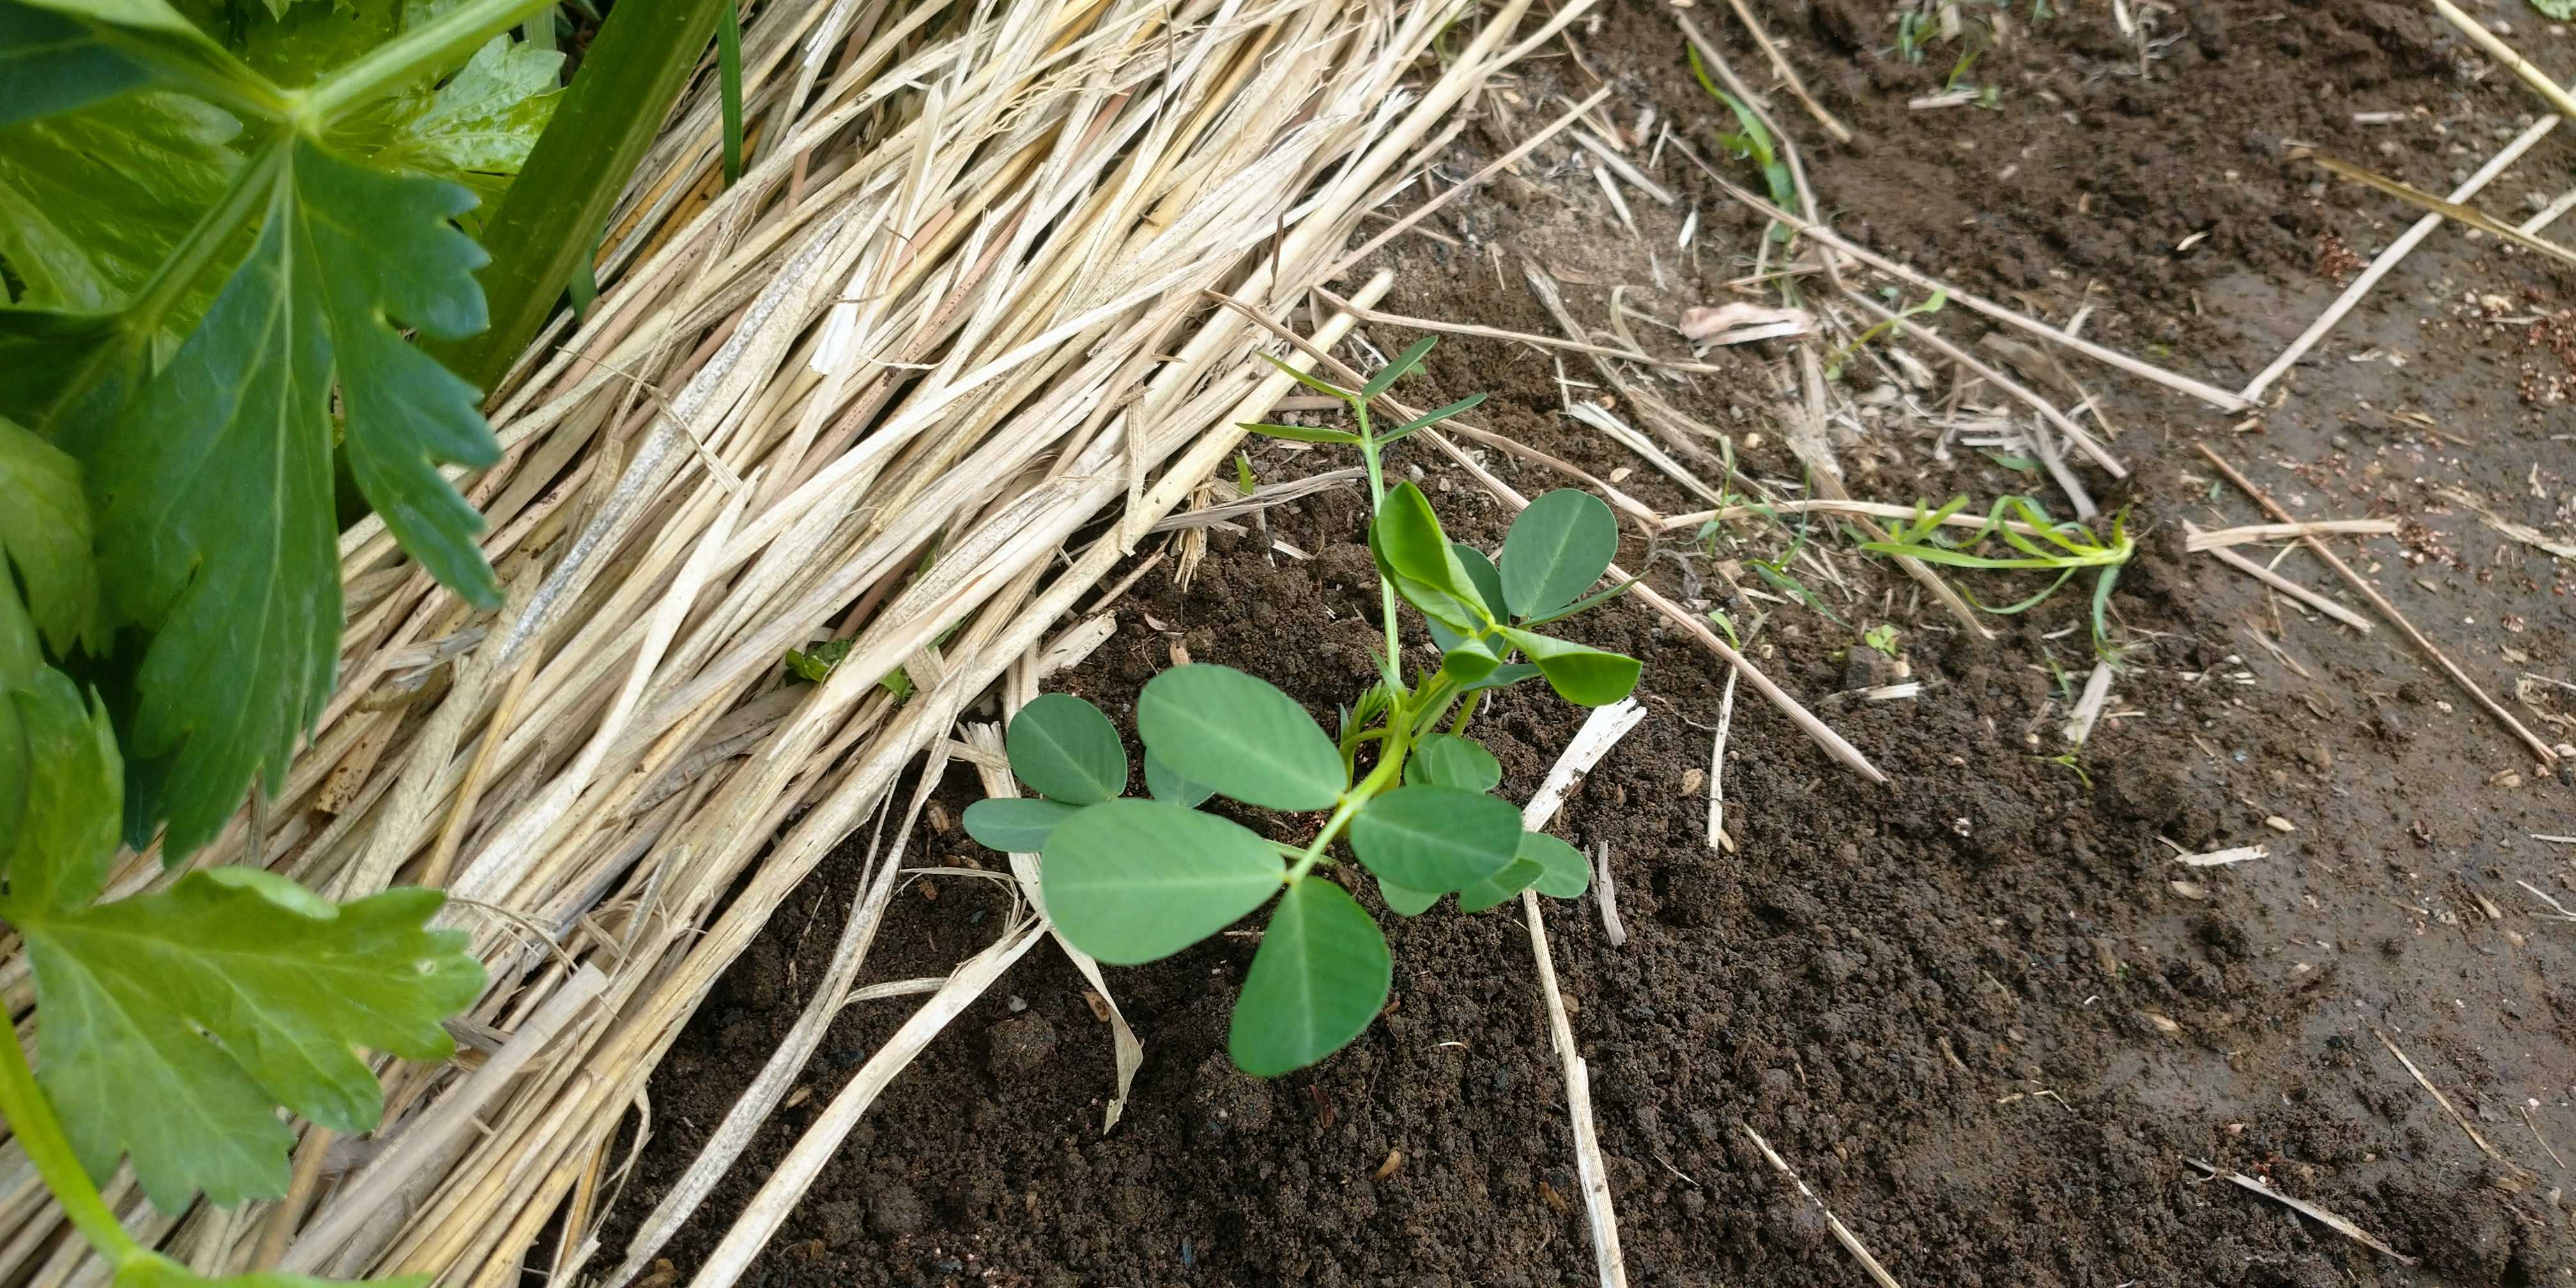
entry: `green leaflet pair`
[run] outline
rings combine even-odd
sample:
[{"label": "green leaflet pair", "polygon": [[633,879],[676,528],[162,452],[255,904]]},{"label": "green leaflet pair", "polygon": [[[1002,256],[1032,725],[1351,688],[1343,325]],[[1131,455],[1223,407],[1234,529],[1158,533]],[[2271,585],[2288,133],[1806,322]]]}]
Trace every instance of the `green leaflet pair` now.
[{"label": "green leaflet pair", "polygon": [[[1446,536],[1426,497],[1410,483],[1382,486],[1382,447],[1475,404],[1469,399],[1375,437],[1368,404],[1431,350],[1424,340],[1358,392],[1290,372],[1352,406],[1357,432],[1249,425],[1276,436],[1359,446],[1377,509],[1367,537],[1380,575],[1388,641],[1379,679],[1343,713],[1339,737],[1326,733],[1293,698],[1266,682],[1224,665],[1188,664],[1160,673],[1143,687],[1135,712],[1147,798],[1127,797],[1131,767],[1115,725],[1091,703],[1060,693],[1035,698],[1012,719],[1005,737],[1014,774],[1039,796],[978,801],[963,816],[969,834],[992,849],[1041,855],[1041,894],[1053,923],[1072,945],[1111,965],[1151,963],[1211,937],[1276,898],[1232,1015],[1228,1050],[1240,1069],[1270,1077],[1313,1064],[1355,1039],[1385,1005],[1393,974],[1388,944],[1376,921],[1345,886],[1321,872],[1339,839],[1398,915],[1418,915],[1452,892],[1465,912],[1488,910],[1525,890],[1571,898],[1588,888],[1588,865],[1569,843],[1522,829],[1520,811],[1492,793],[1503,777],[1499,761],[1464,732],[1485,692],[1536,677],[1576,704],[1599,705],[1626,697],[1640,674],[1636,660],[1542,634],[1536,628],[1594,606],[1620,588],[1588,596],[1616,555],[1616,523],[1601,500],[1569,489],[1540,497],[1514,522],[1497,561]],[[1215,795],[1268,811],[1330,813],[1305,846],[1290,846],[1197,807]],[[1420,610],[1443,660],[1437,671],[1403,682],[1395,598]]]}]

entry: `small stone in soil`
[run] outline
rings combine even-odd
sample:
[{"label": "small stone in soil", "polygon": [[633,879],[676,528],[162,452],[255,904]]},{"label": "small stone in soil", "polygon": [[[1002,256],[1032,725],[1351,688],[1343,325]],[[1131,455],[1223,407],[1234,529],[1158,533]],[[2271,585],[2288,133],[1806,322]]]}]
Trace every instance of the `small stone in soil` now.
[{"label": "small stone in soil", "polygon": [[1220,1142],[1235,1133],[1262,1133],[1271,1123],[1274,1111],[1269,1084],[1237,1071],[1223,1052],[1213,1053],[1198,1068],[1192,1090],[1194,1135],[1202,1143]]},{"label": "small stone in soil", "polygon": [[995,1075],[1006,1080],[1023,1077],[1043,1067],[1058,1046],[1058,1037],[1052,1025],[1041,1014],[1025,1013],[993,1025],[990,1031],[988,1066]]}]

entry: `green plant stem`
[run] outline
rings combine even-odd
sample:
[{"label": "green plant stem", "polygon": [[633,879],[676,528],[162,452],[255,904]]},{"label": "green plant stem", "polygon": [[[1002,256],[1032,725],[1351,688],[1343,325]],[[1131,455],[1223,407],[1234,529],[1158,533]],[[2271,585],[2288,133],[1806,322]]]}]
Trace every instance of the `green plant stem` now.
[{"label": "green plant stem", "polygon": [[1485,691],[1480,690],[1467,696],[1450,731],[1454,735],[1463,736],[1466,728],[1479,706]]},{"label": "green plant stem", "polygon": [[[1385,494],[1380,449],[1373,433],[1366,400],[1355,398],[1351,400],[1365,466],[1373,514],[1383,508]],[[1402,673],[1395,591],[1393,585],[1381,577],[1380,583],[1389,677],[1392,683],[1402,685]]]},{"label": "green plant stem", "polygon": [[88,1243],[120,1270],[149,1254],[124,1231],[77,1160],[62,1129],[37,1083],[14,1034],[0,1040],[0,1117],[5,1117],[14,1135],[67,1216]]},{"label": "green plant stem", "polygon": [[721,0],[622,0],[610,9],[560,105],[480,238],[495,258],[478,276],[488,299],[491,327],[458,343],[423,345],[472,386],[490,391],[534,338],[574,277],[576,262],[599,247],[617,197],[633,174],[715,29]]},{"label": "green plant stem", "polygon": [[323,128],[347,113],[442,67],[458,63],[493,35],[518,26],[554,0],[468,0],[423,26],[399,36],[326,77],[301,95],[295,115],[300,129],[318,136]]},{"label": "green plant stem", "polygon": [[1397,705],[1384,729],[1367,731],[1383,737],[1379,759],[1368,776],[1344,794],[1332,815],[1283,879],[1292,884],[1309,872],[1350,821],[1370,800],[1388,790],[1396,780],[1412,746],[1412,732],[1419,714],[1442,709],[1456,696],[1455,683],[1444,673],[1428,683],[1415,703]]}]

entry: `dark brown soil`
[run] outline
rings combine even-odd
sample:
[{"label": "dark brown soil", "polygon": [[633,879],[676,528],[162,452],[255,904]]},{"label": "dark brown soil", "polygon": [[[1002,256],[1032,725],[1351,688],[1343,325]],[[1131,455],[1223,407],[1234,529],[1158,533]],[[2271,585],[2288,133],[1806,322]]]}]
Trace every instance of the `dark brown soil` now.
[{"label": "dark brown soil", "polygon": [[[2055,762],[2068,693],[2092,662],[2074,589],[1976,644],[1884,570],[1819,530],[1851,592],[1821,592],[1848,624],[1773,605],[1753,653],[1894,779],[1878,788],[1831,763],[1749,690],[1739,693],[1724,776],[1732,854],[1707,846],[1703,791],[1723,671],[1700,647],[1624,600],[1572,632],[1645,658],[1647,719],[1570,799],[1557,832],[1610,850],[1630,942],[1610,948],[1591,904],[1551,904],[1547,923],[1594,1097],[1634,1284],[1866,1284],[1820,1214],[1758,1156],[1741,1129],[1761,1132],[1901,1282],[1911,1285],[2555,1285],[2576,1273],[2561,1154],[2576,1146],[2576,935],[2531,889],[2576,905],[2570,848],[2531,835],[2576,832],[2576,795],[2397,639],[2304,619],[2182,545],[2181,527],[2259,521],[2188,449],[2209,440],[2302,514],[2407,518],[2404,534],[2338,543],[2417,622],[2553,742],[2576,735],[2576,694],[2515,679],[2571,676],[2570,563],[2504,537],[2434,490],[2457,485],[2566,541],[2576,417],[2545,399],[2569,369],[2542,317],[2567,308],[2570,277],[2446,230],[2413,256],[2254,419],[2221,417],[2090,369],[2134,479],[2086,478],[2148,534],[2112,605],[2133,649],[2079,771]],[[1267,1085],[1228,1067],[1224,1023],[1252,945],[1228,938],[1108,979],[1148,1049],[1124,1122],[1103,1137],[1111,1043],[1062,954],[1041,943],[874,1106],[759,1265],[759,1284],[1545,1285],[1594,1282],[1563,1098],[1515,904],[1485,915],[1390,919],[1397,1002],[1345,1053]],[[2086,334],[2232,388],[2269,360],[2338,290],[2336,244],[2367,258],[2413,216],[2295,160],[2291,140],[2442,190],[2527,122],[2527,102],[2412,5],[2191,0],[2160,6],[2149,76],[2100,3],[2033,27],[2025,4],[1969,74],[1999,105],[1910,111],[1906,99],[1942,89],[1959,45],[1905,62],[1878,0],[1755,3],[1866,147],[1828,148],[1782,98],[1839,225],[1880,248],[2059,323],[2091,302]],[[1671,154],[1657,170],[1685,207],[1639,206],[1634,240],[1558,147],[1437,227],[1460,245],[1409,241],[1388,310],[1552,333],[1518,276],[1523,255],[1563,277],[1578,317],[1607,318],[1609,286],[1655,316],[1725,297],[1762,231]],[[1272,511],[1268,530],[1309,560],[1222,533],[1186,592],[1157,570],[1123,601],[1118,634],[1061,684],[1128,722],[1137,688],[1180,650],[1267,676],[1324,716],[1367,682],[1372,594],[1361,497],[1345,490]],[[607,1236],[611,1249],[687,1161],[805,1004],[861,867],[847,854],[827,863],[710,1000],[653,1081],[655,1135]],[[1417,382],[1429,402],[1489,388],[1484,423],[1604,475],[1667,513],[1700,507],[1624,450],[1559,415],[1555,362],[1520,345],[1452,340]],[[1705,156],[1712,117],[1661,7],[1632,1],[1577,37],[1628,122],[1649,103]],[[688,1271],[830,1094],[911,1010],[903,998],[853,1005],[760,1145],[667,1255]],[[1893,416],[1841,446],[1854,494],[1890,500],[2048,488]],[[869,979],[937,975],[989,940],[1007,905],[994,883],[931,877],[907,889],[877,938]],[[1666,386],[1676,407],[1731,434],[1750,473],[1795,478],[1778,438],[1781,351],[1721,350],[1742,376]],[[1533,789],[1581,717],[1544,691],[1506,695],[1477,721],[1517,800]],[[2421,1259],[2413,1270],[2189,1166],[2196,1159],[2270,1180]],[[1429,451],[1407,452],[1457,535],[1490,544],[1505,516]],[[1893,621],[1922,697],[1885,703],[1832,695],[1874,677],[1858,631]],[[1626,557],[1678,597],[1724,599],[1718,560],[1632,538]],[[2527,190],[2566,183],[2576,144],[2548,139],[2483,201],[2519,220]],[[1560,56],[1513,86],[1520,128],[1592,82]],[[911,849],[925,862],[1000,866],[959,832],[927,824]],[[2515,38],[2542,61],[2574,66],[2568,38],[2514,5]],[[2265,842],[2267,859],[2188,870],[2165,841],[2191,851]],[[2384,1032],[2494,1148],[2486,1155],[2391,1053]],[[1315,468],[1276,446],[1255,457],[1266,481]],[[1720,5],[1690,11],[1756,69]],[[1696,259],[1670,249],[1691,203],[1704,219]],[[1525,492],[1556,485],[1538,469],[1488,457]],[[946,819],[977,793],[962,770],[943,786]],[[1452,178],[1493,151],[1470,130]],[[2307,555],[2282,571],[2328,586]]]}]

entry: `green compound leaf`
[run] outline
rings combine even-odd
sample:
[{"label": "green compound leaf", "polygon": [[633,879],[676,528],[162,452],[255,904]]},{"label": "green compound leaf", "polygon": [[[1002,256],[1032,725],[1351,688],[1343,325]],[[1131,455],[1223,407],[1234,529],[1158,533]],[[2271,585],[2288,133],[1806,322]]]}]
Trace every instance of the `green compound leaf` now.
[{"label": "green compound leaf", "polygon": [[1315,1063],[1356,1038],[1384,1007],[1391,988],[1391,954],[1378,925],[1344,889],[1321,876],[1309,875],[1292,884],[1272,914],[1236,1005],[1229,1031],[1229,1053],[1238,1068],[1255,1076],[1275,1077]]},{"label": "green compound leaf", "polygon": [[118,52],[95,33],[65,17],[25,5],[0,3],[0,84],[9,85],[9,94],[0,97],[0,125],[69,111],[150,83],[150,69]]},{"label": "green compound leaf", "polygon": [[1077,812],[1078,807],[1053,800],[1005,797],[997,797],[976,801],[965,808],[961,820],[969,836],[986,847],[1004,853],[1042,853],[1047,839],[1057,826]]},{"label": "green compound leaf", "polygon": [[1378,877],[1380,894],[1390,909],[1400,915],[1408,917],[1418,916],[1443,898],[1443,893],[1418,891]]},{"label": "green compound leaf", "polygon": [[8,877],[9,897],[42,907],[75,906],[105,884],[117,846],[122,816],[123,775],[112,731],[103,708],[93,701],[87,706],[69,678],[43,664],[36,652],[34,629],[4,578],[0,580],[0,874]]},{"label": "green compound leaf", "polygon": [[1148,751],[1143,758],[1143,771],[1149,792],[1154,799],[1195,808],[1214,794],[1214,788],[1188,779]]},{"label": "green compound leaf", "polygon": [[1453,786],[1405,786],[1377,797],[1352,820],[1349,831],[1353,851],[1373,873],[1415,890],[1443,892],[1461,890],[1500,871],[1514,860],[1520,838],[1519,812],[1495,797]]},{"label": "green compound leaf", "polygon": [[1513,862],[1501,871],[1459,892],[1459,908],[1461,912],[1471,914],[1488,910],[1505,902],[1534,884],[1543,874],[1543,869],[1533,859],[1515,858]]},{"label": "green compound leaf", "polygon": [[1583,706],[1602,706],[1621,699],[1633,690],[1642,670],[1637,659],[1514,628],[1498,628],[1503,636],[1528,656],[1558,695]]},{"label": "green compound leaf", "polygon": [[1347,784],[1343,763],[1332,740],[1295,701],[1274,686],[1233,668],[1210,664],[1189,664],[1161,672],[1146,684],[1138,700],[1137,727],[1151,754],[1170,764],[1187,765],[1194,781],[1241,802],[1280,810],[1315,810],[1334,806]]},{"label": "green compound leaf", "polygon": [[259,240],[188,341],[111,426],[88,463],[111,609],[158,632],[143,662],[131,755],[171,758],[154,810],[171,821],[164,853],[175,860],[215,835],[260,767],[276,778],[329,687],[340,637],[340,566],[332,501],[332,391],[341,399],[350,472],[407,551],[473,604],[500,604],[500,589],[474,538],[483,520],[437,472],[440,461],[486,467],[501,456],[472,390],[393,330],[399,321],[427,335],[467,335],[485,322],[474,274],[485,255],[447,222],[475,199],[454,184],[374,173],[297,139],[283,151]]},{"label": "green compound leaf", "polygon": [[1591,867],[1581,852],[1569,843],[1546,833],[1524,832],[1519,846],[1518,859],[1537,863],[1543,871],[1534,883],[1539,893],[1557,898],[1577,898],[1590,887]]},{"label": "green compound leaf", "polygon": [[30,616],[57,655],[69,653],[76,642],[88,641],[99,652],[106,639],[99,627],[99,587],[91,550],[92,524],[76,460],[5,416],[0,416],[0,573],[13,566],[28,590]]},{"label": "green compound leaf", "polygon": [[[242,161],[229,145],[240,129],[233,117],[196,99],[167,91],[126,94],[75,112],[0,128],[0,257],[20,283],[17,307],[97,312],[119,308],[154,274],[233,181]],[[181,332],[211,303],[212,286],[201,284],[180,300],[167,321]]]},{"label": "green compound leaf", "polygon": [[1041,889],[1049,915],[1068,940],[1102,962],[1133,966],[1169,956],[1220,930],[1255,909],[1280,887],[1284,873],[1278,853],[1270,843],[1237,823],[1173,804],[1122,799],[1084,808],[1055,828],[1042,849]]},{"label": "green compound leaf", "polygon": [[1480,551],[1464,543],[1452,542],[1451,548],[1489,614],[1497,621],[1509,620],[1509,609],[1500,572],[1491,560]]},{"label": "green compound leaf", "polygon": [[1485,748],[1473,740],[1455,734],[1436,733],[1425,736],[1417,743],[1404,769],[1405,783],[1452,787],[1480,793],[1492,790],[1501,780],[1502,770],[1496,758]]},{"label": "green compound leaf", "polygon": [[446,222],[472,204],[471,194],[449,183],[370,172],[300,140],[286,144],[258,242],[181,349],[107,430],[88,461],[110,606],[123,618],[158,631],[141,667],[131,755],[171,759],[153,808],[171,821],[164,853],[175,861],[214,835],[258,770],[278,773],[331,685],[341,617],[331,457],[333,390],[345,414],[345,452],[356,483],[409,553],[472,603],[498,605],[498,587],[475,539],[482,520],[438,472],[441,461],[487,467],[500,454],[471,389],[396,332],[398,322],[431,336],[462,336],[483,326],[479,248]]},{"label": "green compound leaf", "polygon": [[1537,498],[1514,520],[1504,543],[1500,564],[1502,587],[1512,613],[1521,618],[1540,616],[1571,603],[1595,583],[1617,555],[1617,523],[1607,504],[1577,489],[1557,489]]},{"label": "green compound leaf", "polygon": [[1054,693],[1036,696],[1011,719],[1006,732],[1006,747],[1013,772],[1025,783],[1049,799],[1085,806],[1120,796],[1127,786],[1128,762],[1116,728],[1096,706],[1070,694]]},{"label": "green compound leaf", "polygon": [[381,1114],[381,1090],[360,1049],[424,1060],[444,1058],[452,1048],[439,1020],[473,1003],[485,978],[460,932],[426,929],[444,898],[436,891],[400,888],[338,907],[265,870],[228,866],[185,876],[166,893],[89,906],[99,882],[76,877],[46,882],[43,903],[14,888],[0,908],[26,937],[43,1015],[40,1078],[84,1167],[96,1178],[110,1174],[120,1153],[129,1153],[144,1192],[161,1211],[182,1211],[199,1188],[221,1206],[285,1192],[293,1133],[275,1114],[277,1104],[342,1134],[373,1130]]},{"label": "green compound leaf", "polygon": [[371,106],[330,138],[336,148],[376,166],[458,182],[476,193],[485,211],[495,206],[509,179],[520,172],[563,94],[560,75],[564,55],[503,36],[491,38],[444,84],[422,87]]}]

